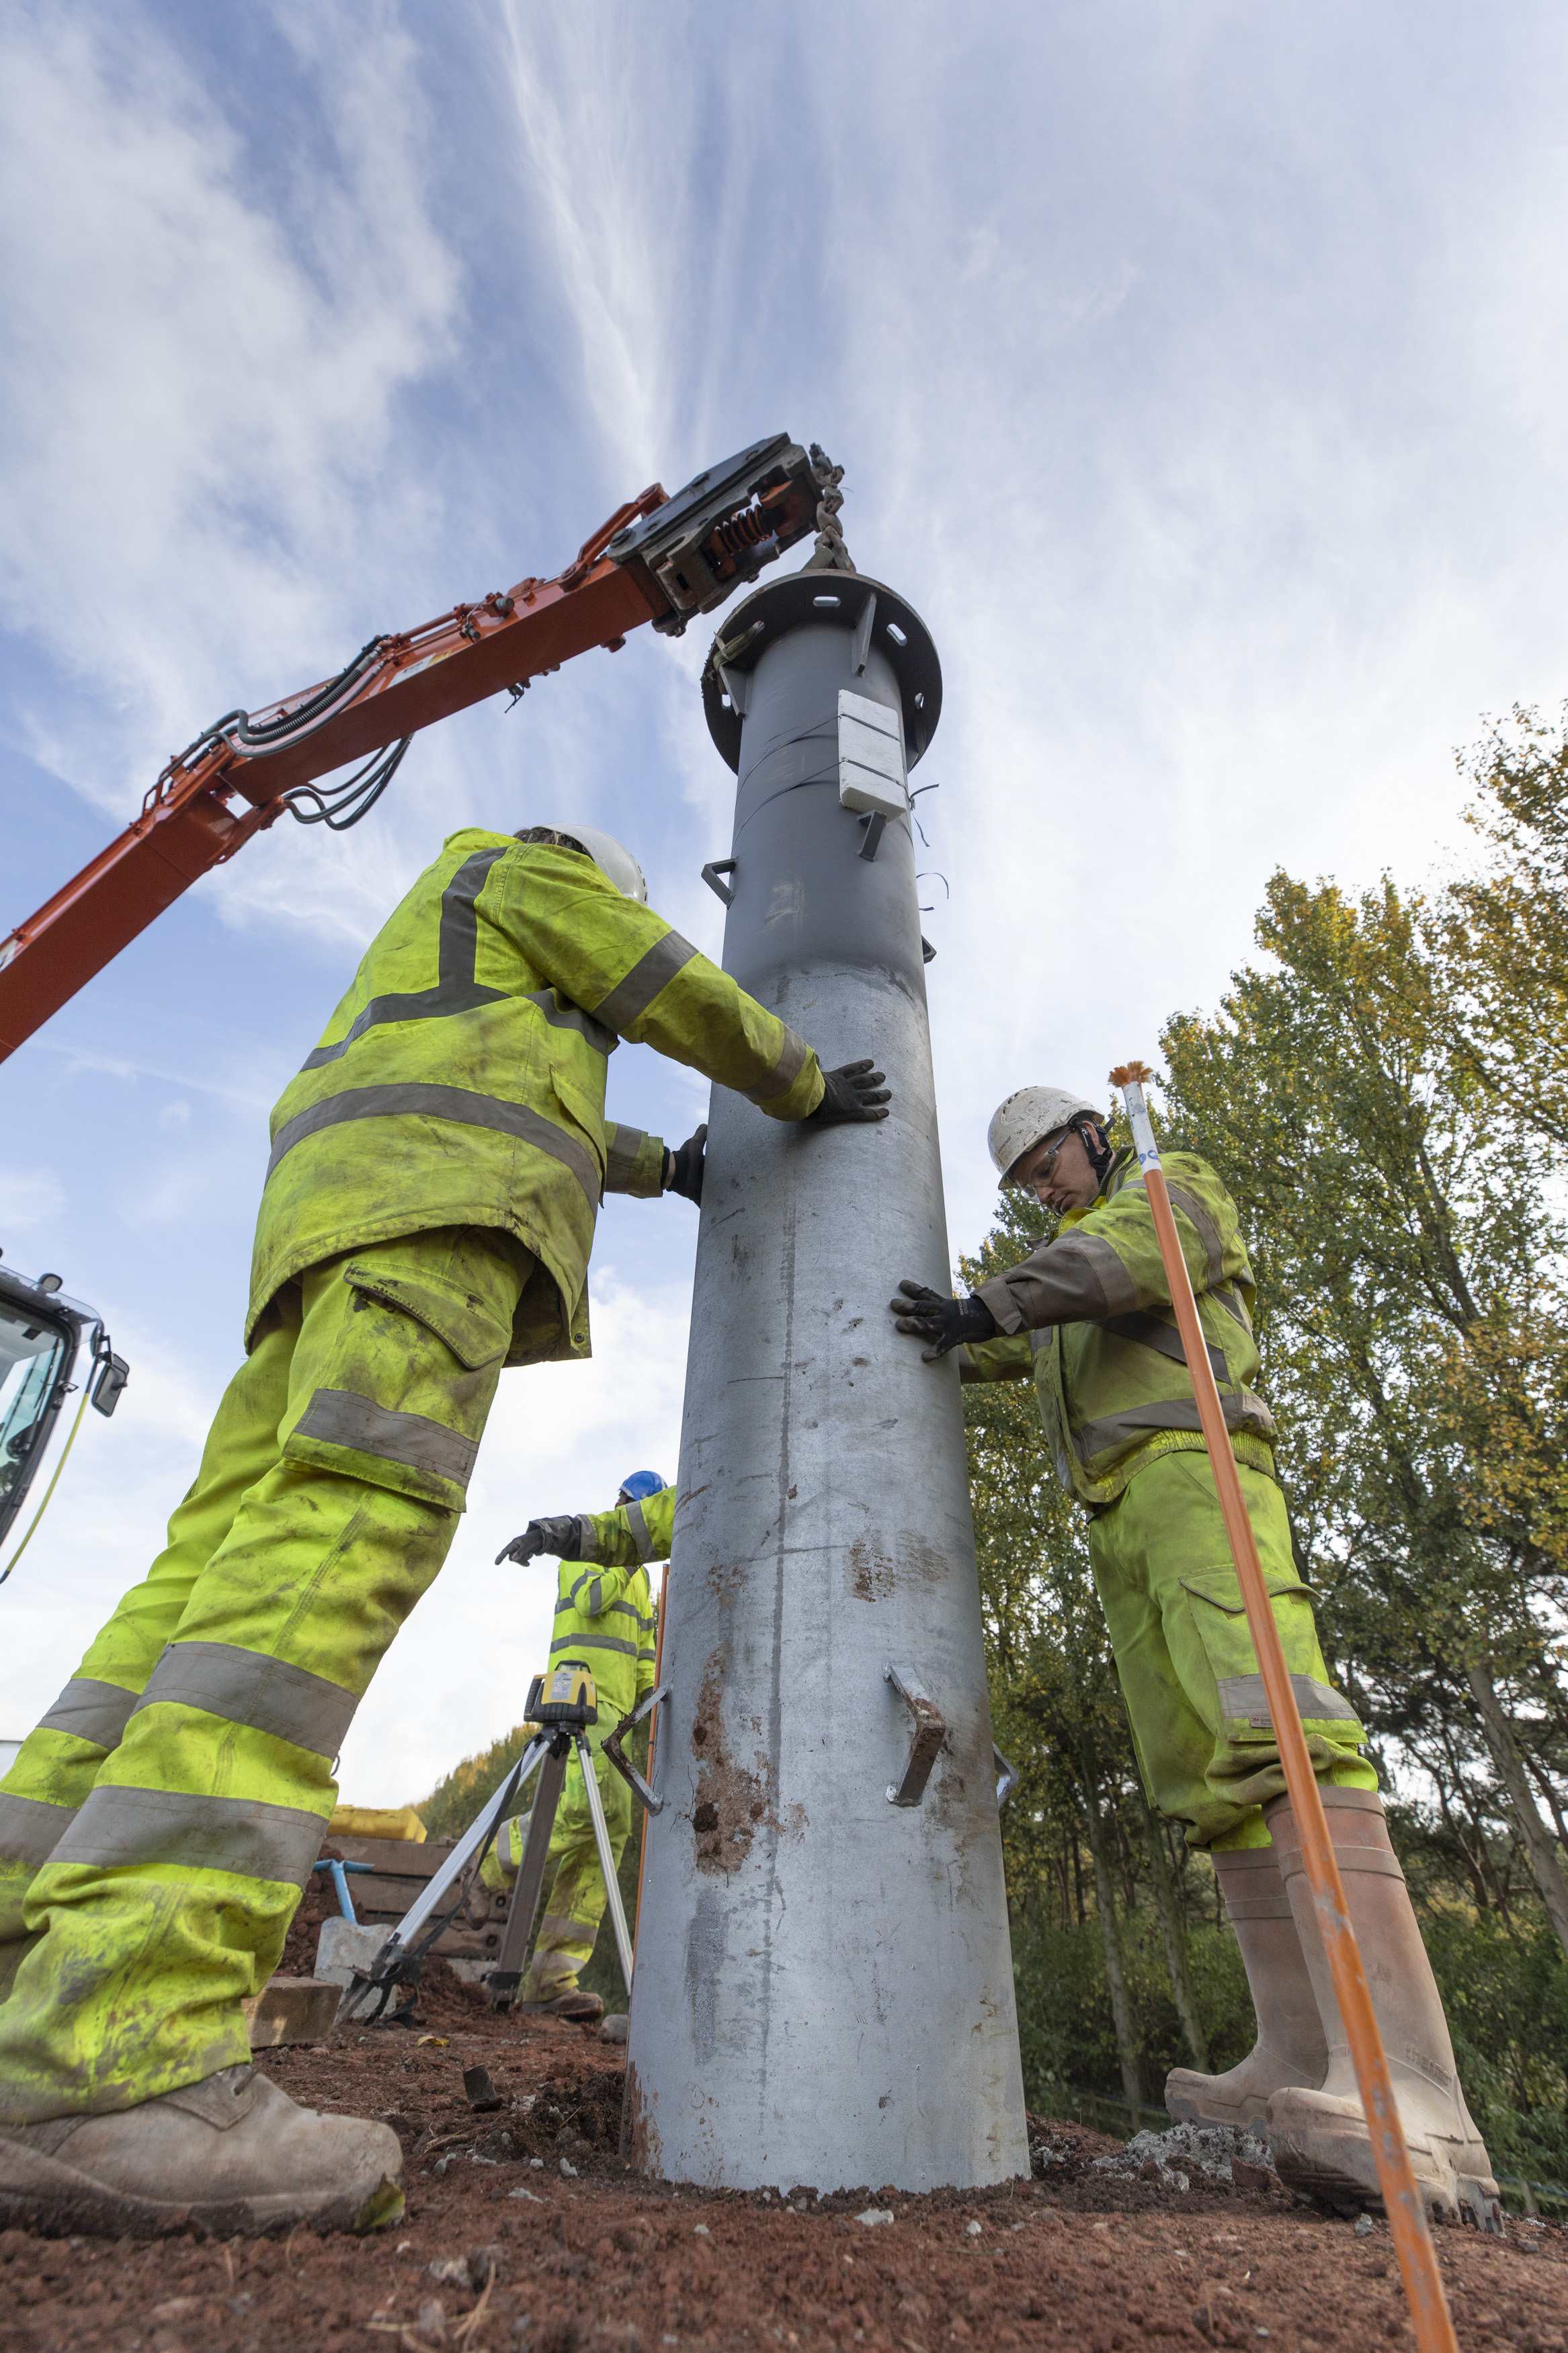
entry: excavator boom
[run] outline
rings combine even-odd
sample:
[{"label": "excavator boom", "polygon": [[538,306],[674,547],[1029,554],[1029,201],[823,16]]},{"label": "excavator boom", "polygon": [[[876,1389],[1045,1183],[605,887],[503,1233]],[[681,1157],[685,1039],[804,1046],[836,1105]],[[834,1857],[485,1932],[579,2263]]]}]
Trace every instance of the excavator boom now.
[{"label": "excavator boom", "polygon": [[[414,733],[500,691],[521,693],[531,681],[596,645],[616,651],[642,622],[678,635],[694,614],[712,609],[816,525],[827,460],[778,434],[698,477],[671,500],[658,483],[619,509],[553,579],[525,578],[509,590],[455,607],[416,630],[375,638],[338,676],[256,712],[230,712],[170,761],[126,830],[0,944],[0,1060],[12,1052],[180,894],[285,812],[340,830],[360,819],[386,786]],[[318,787],[318,781],[357,761],[367,764],[347,782]]]}]

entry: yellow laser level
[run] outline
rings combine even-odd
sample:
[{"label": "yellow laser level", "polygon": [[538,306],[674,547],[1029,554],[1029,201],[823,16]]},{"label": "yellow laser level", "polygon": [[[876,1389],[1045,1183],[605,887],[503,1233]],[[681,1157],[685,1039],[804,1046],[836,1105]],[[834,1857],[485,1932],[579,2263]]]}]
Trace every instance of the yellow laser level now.
[{"label": "yellow laser level", "polygon": [[597,1722],[596,1691],[592,1674],[584,1662],[565,1660],[550,1672],[546,1697],[546,1676],[535,1677],[530,1687],[526,1706],[525,1731],[581,1731]]}]

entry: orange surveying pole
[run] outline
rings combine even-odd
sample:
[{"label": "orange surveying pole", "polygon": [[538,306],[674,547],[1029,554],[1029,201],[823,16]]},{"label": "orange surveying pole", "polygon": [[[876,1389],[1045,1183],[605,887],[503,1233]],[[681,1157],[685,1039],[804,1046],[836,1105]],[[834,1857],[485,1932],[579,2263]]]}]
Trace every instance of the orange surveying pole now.
[{"label": "orange surveying pole", "polygon": [[[662,1570],[656,1636],[656,1660],[654,1683],[657,1690],[662,1680],[661,1671],[668,1575],[668,1559]],[[636,1912],[633,1924],[634,1968],[640,1916],[640,1905],[646,1863],[648,1816],[645,1810],[642,1819]],[[647,1765],[646,1777],[651,1788],[658,1718],[656,1707],[649,1723]]]},{"label": "orange surveying pole", "polygon": [[1112,1069],[1110,1082],[1123,1093],[1246,1609],[1278,1742],[1290,1803],[1301,1838],[1302,1860],[1352,2059],[1386,2211],[1420,2353],[1458,2353],[1436,2255],[1400,2121],[1380,2035],[1289,1672],[1272,1610],[1143,1093],[1143,1084],[1154,1075],[1142,1061]]}]

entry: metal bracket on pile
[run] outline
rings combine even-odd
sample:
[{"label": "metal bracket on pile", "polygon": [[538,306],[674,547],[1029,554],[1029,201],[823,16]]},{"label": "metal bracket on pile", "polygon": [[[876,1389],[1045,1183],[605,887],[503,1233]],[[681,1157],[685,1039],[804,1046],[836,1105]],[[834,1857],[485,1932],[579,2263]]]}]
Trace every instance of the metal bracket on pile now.
[{"label": "metal bracket on pile", "polygon": [[732,903],[735,894],[734,890],[721,880],[722,876],[737,871],[738,861],[732,859],[707,862],[701,869],[701,878],[727,907]]},{"label": "metal bracket on pile", "polygon": [[1014,1793],[1021,1777],[1018,1768],[1012,1765],[994,1741],[993,1747],[994,1763],[997,1770],[996,1800],[999,1811]]},{"label": "metal bracket on pile", "polygon": [[604,1743],[603,1753],[627,1782],[647,1812],[656,1816],[663,1810],[665,1800],[655,1794],[648,1783],[626,1757],[622,1744],[624,1736],[647,1718],[659,1703],[669,1697],[671,1686],[665,1683],[647,1695],[633,1711],[623,1718],[613,1734]]},{"label": "metal bracket on pile", "polygon": [[912,1677],[902,1675],[890,1664],[884,1668],[884,1679],[891,1684],[909,1708],[914,1725],[910,1746],[900,1781],[887,1787],[886,1794],[889,1803],[907,1809],[920,1804],[936,1757],[947,1737],[946,1722],[933,1702]]}]

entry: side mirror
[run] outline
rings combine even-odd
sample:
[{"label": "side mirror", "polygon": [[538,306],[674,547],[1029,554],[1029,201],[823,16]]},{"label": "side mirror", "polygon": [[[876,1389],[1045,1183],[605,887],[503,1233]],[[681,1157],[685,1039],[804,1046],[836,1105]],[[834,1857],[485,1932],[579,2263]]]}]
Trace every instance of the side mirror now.
[{"label": "side mirror", "polygon": [[100,1366],[90,1393],[89,1401],[97,1411],[107,1418],[113,1414],[129,1378],[129,1366],[126,1360],[110,1351],[100,1359]]}]

